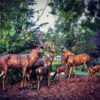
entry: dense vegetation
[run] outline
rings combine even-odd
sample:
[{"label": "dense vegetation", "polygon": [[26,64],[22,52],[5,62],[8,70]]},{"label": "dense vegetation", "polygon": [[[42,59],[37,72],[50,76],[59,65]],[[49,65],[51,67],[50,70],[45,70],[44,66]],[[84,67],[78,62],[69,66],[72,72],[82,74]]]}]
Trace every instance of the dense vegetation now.
[{"label": "dense vegetation", "polygon": [[55,38],[55,43],[59,45],[57,46],[63,46],[67,48],[67,49],[72,51],[76,53],[77,54],[82,53],[86,53],[90,54],[98,52],[98,48],[93,41],[94,37],[98,34],[98,32],[100,29],[100,13],[99,8],[100,4],[99,0],[80,0],[51,0],[51,3],[50,1],[49,5],[52,9],[51,14],[52,14],[58,17],[57,18],[55,25],[55,30],[49,31],[48,34],[50,33],[54,33],[52,38],[54,42],[54,37],[58,37],[57,39]]},{"label": "dense vegetation", "polygon": [[33,45],[28,44],[27,40],[28,41],[32,42],[30,43],[38,44],[39,42],[36,36],[36,32],[37,34],[39,30],[40,32],[39,27],[40,27],[45,24],[43,24],[38,26],[35,23],[37,22],[34,22],[30,19],[33,18],[34,18],[34,13],[36,13],[40,11],[35,11],[32,6],[33,6],[37,3],[33,0],[1,0],[0,3],[0,55],[3,55],[9,53],[21,53],[25,52],[26,49],[26,52],[28,52],[27,50],[34,48],[31,46]]}]

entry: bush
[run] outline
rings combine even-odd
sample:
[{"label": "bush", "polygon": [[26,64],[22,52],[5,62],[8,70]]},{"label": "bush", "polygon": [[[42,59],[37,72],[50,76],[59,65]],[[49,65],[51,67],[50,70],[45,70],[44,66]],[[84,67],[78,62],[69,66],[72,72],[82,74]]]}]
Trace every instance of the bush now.
[{"label": "bush", "polygon": [[[6,76],[5,85],[11,85],[16,83],[20,81],[21,81],[22,77],[22,73],[20,69],[18,70],[19,69],[13,70],[15,69],[9,69]],[[0,78],[0,84],[2,84],[2,78]],[[0,68],[0,74],[2,72]]]},{"label": "bush", "polygon": [[52,65],[52,72],[53,72],[59,67],[63,65],[61,62],[53,62]]}]

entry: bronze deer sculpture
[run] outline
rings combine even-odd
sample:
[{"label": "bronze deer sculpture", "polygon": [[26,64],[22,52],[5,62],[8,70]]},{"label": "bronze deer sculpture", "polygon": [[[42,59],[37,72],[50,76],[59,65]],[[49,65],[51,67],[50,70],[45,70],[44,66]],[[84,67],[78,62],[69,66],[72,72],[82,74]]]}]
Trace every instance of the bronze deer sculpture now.
[{"label": "bronze deer sculpture", "polygon": [[72,68],[74,69],[75,77],[75,81],[76,79],[76,73],[75,66],[78,66],[84,64],[84,65],[88,72],[88,75],[87,80],[89,77],[90,69],[88,68],[87,63],[88,62],[92,61],[91,60],[91,58],[88,54],[84,54],[76,55],[73,53],[65,49],[64,50],[65,54],[64,55],[64,60],[67,65],[70,66],[70,70],[68,80],[70,80],[70,79]]},{"label": "bronze deer sculpture", "polygon": [[[45,66],[45,64],[48,60],[48,57],[43,57],[45,58],[39,58],[35,64],[33,65],[36,69],[37,68],[41,66]],[[52,59],[52,62],[55,54],[54,55],[55,51],[55,50],[56,49],[52,48],[51,47],[50,52],[49,58]]]},{"label": "bronze deer sculpture", "polygon": [[[56,49],[52,48],[50,50],[50,56],[48,57],[40,58],[35,62],[37,63],[33,64],[32,68],[45,67],[47,66],[45,66],[46,64],[49,60],[48,58],[52,59],[53,62],[54,54],[55,56],[54,52],[55,54],[55,50]],[[27,77],[28,81],[30,80],[30,76],[32,72],[32,69],[30,69],[28,73],[26,74],[25,81]],[[52,65],[52,61],[50,64],[51,65]],[[26,85],[26,82],[25,83]]]},{"label": "bronze deer sculpture", "polygon": [[37,84],[37,89],[41,88],[40,87],[40,82],[44,75],[46,78],[46,82],[49,87],[50,83],[50,74],[52,61],[52,60],[53,59],[48,57],[48,61],[44,63],[46,64],[43,66],[41,66],[36,69],[37,78],[38,86]]},{"label": "bronze deer sculpture", "polygon": [[40,46],[37,46],[36,49],[32,50],[32,52],[28,54],[8,54],[0,57],[0,68],[4,69],[3,70],[1,74],[0,75],[1,78],[3,75],[3,90],[5,90],[5,80],[8,69],[8,68],[12,68],[17,69],[21,68],[23,72],[22,81],[21,87],[24,87],[24,81],[25,75],[27,68],[33,67],[31,66],[36,62],[39,57],[40,54],[44,52]]},{"label": "bronze deer sculpture", "polygon": [[98,65],[94,66],[91,70],[91,80],[93,80],[93,78],[98,79],[97,74],[96,76],[96,72],[99,72],[99,76],[100,74],[100,65]]},{"label": "bronze deer sculpture", "polygon": [[59,80],[61,80],[61,73],[64,72],[67,78],[68,70],[68,68],[64,66],[61,66],[57,68],[53,76],[52,77],[53,80],[54,78],[58,73]]}]

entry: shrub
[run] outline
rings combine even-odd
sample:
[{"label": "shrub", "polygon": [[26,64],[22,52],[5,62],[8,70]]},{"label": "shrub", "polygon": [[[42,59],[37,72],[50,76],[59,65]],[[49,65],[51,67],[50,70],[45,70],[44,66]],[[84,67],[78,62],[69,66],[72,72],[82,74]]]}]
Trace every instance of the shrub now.
[{"label": "shrub", "polygon": [[63,65],[61,62],[53,62],[52,65],[52,72],[53,72],[59,67]]}]

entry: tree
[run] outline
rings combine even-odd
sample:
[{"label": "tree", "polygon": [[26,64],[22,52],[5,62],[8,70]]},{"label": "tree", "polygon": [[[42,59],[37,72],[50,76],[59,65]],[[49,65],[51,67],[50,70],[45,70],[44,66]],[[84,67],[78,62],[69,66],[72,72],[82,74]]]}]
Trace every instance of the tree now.
[{"label": "tree", "polygon": [[[49,5],[52,9],[51,13],[54,15],[58,16],[58,18],[55,25],[55,33],[57,32],[59,34],[63,34],[63,39],[64,43],[62,42],[61,46],[62,45],[63,45],[68,49],[76,53],[76,54],[79,53],[85,53],[83,52],[91,54],[92,52],[96,52],[97,49],[96,48],[95,44],[93,44],[92,39],[96,34],[100,27],[99,25],[100,21],[99,20],[98,22],[96,17],[94,21],[93,18],[94,20],[94,14],[92,18],[89,14],[91,13],[91,9],[89,10],[88,11],[88,15],[86,11],[86,9],[90,7],[89,3],[88,2],[84,2],[84,0],[62,0],[64,1],[60,0],[51,0],[51,3],[50,1]],[[93,7],[94,9],[94,6],[90,6]],[[96,9],[95,9],[96,11],[98,10]],[[81,10],[80,8],[81,6]]]},{"label": "tree", "polygon": [[[38,26],[37,26],[34,21],[33,23],[30,19],[33,17],[34,17],[34,12],[35,14],[34,8],[33,10],[32,6],[37,3],[33,0],[1,0],[0,3],[0,53],[1,53],[0,55],[3,55],[9,53],[20,53],[28,49],[32,49],[33,48],[32,45],[28,44],[27,40],[28,41],[31,41],[32,43],[37,44],[39,43],[39,41],[36,36],[36,32],[39,31],[39,27],[43,27],[42,26],[47,24],[48,23],[44,23]],[[31,27],[36,27],[32,29],[34,30],[31,30]]]}]

